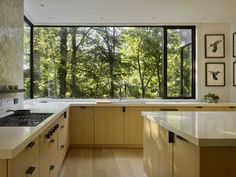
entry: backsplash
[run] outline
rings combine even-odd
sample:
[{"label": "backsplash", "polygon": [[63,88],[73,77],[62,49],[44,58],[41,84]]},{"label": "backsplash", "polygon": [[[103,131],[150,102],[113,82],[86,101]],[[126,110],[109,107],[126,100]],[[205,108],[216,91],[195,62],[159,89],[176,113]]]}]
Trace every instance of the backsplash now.
[{"label": "backsplash", "polygon": [[[21,88],[23,88],[23,20],[24,16],[23,9],[23,0],[1,0],[0,3],[0,85],[17,85]],[[12,94],[0,94],[0,114],[4,113],[8,109],[19,109],[23,107],[23,93],[16,93]],[[13,101],[14,98],[18,98],[18,104],[14,104]]]}]

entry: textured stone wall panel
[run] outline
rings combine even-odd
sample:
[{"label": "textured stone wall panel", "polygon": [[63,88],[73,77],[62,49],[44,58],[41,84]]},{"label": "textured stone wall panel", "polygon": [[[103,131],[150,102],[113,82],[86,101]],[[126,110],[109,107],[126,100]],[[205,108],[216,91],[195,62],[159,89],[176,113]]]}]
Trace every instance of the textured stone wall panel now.
[{"label": "textured stone wall panel", "polygon": [[[24,13],[23,0],[0,0],[0,85],[17,85],[21,88],[23,88],[23,23]],[[0,95],[0,114],[4,112],[8,109],[14,109],[21,108],[23,104],[23,96],[22,92],[17,94],[8,94]],[[13,105],[13,98],[19,98],[19,105]]]}]

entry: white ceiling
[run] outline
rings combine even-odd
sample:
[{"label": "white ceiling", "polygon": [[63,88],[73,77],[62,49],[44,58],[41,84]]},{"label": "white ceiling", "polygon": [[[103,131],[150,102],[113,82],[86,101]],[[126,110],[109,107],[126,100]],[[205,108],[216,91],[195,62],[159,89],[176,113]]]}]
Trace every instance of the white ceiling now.
[{"label": "white ceiling", "polygon": [[26,17],[30,19],[34,25],[86,25],[113,24],[117,25],[122,24],[162,24],[195,23],[206,23],[211,22],[215,23],[222,22],[226,22],[234,18],[236,19],[236,0],[24,0],[25,2],[24,8]]}]

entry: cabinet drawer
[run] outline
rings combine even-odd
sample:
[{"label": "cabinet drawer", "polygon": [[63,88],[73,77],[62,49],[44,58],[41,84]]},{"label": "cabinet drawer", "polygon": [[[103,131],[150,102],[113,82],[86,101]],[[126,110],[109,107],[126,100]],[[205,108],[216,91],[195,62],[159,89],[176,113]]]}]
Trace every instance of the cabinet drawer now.
[{"label": "cabinet drawer", "polygon": [[26,171],[35,161],[38,158],[39,154],[39,139],[37,136],[37,138],[29,143],[21,153],[17,155],[14,159],[10,160],[9,161],[9,169],[10,177],[25,177],[26,173]]}]

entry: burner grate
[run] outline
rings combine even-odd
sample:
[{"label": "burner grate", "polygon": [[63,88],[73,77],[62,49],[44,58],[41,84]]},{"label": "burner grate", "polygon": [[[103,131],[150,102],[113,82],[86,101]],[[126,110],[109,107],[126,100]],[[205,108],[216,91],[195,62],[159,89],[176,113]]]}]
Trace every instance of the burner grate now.
[{"label": "burner grate", "polygon": [[14,114],[4,117],[0,119],[0,126],[36,126],[41,123],[41,122],[53,114],[51,113],[29,113],[31,114],[23,115],[14,115]]}]

